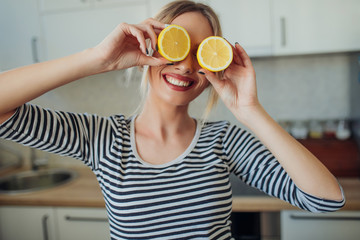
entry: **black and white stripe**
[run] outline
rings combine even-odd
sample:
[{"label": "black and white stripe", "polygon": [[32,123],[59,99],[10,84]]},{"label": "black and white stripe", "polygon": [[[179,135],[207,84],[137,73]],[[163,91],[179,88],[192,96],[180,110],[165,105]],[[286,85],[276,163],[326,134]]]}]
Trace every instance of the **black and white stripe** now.
[{"label": "black and white stripe", "polygon": [[103,193],[110,223],[111,239],[231,239],[230,224],[229,218],[231,213],[232,197],[229,175],[232,172],[245,182],[250,185],[301,208],[311,211],[334,211],[343,206],[344,201],[339,202],[316,198],[298,189],[270,152],[249,133],[224,121],[203,124],[198,123],[197,133],[192,143],[182,156],[164,165],[151,165],[141,160],[137,153],[134,141],[133,121],[121,115],[105,118],[87,114],[75,114],[48,110],[28,104],[19,108],[13,117],[0,126],[0,137],[54,153],[73,157],[82,161],[91,168],[96,175]]}]

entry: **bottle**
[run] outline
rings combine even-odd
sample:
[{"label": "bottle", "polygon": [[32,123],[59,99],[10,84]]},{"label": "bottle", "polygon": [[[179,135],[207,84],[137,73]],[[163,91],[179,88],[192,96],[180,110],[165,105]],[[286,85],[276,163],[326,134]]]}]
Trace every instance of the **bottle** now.
[{"label": "bottle", "polygon": [[349,121],[345,120],[340,120],[338,123],[336,133],[336,138],[340,140],[345,140],[350,138],[351,134],[350,126],[349,125]]}]

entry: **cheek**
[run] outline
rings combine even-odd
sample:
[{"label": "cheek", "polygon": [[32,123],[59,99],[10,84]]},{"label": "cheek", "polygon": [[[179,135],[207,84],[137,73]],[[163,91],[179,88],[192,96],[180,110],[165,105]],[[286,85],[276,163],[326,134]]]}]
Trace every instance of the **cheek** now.
[{"label": "cheek", "polygon": [[149,80],[150,82],[154,80],[162,78],[161,77],[161,72],[163,68],[164,67],[149,67]]}]

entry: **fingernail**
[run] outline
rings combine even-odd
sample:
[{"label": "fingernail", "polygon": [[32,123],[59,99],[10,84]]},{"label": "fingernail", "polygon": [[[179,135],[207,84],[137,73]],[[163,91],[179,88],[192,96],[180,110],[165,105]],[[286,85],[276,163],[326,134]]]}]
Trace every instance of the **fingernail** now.
[{"label": "fingernail", "polygon": [[167,65],[171,66],[169,65],[174,65],[174,63],[172,62],[170,63],[165,64]]},{"label": "fingernail", "polygon": [[240,45],[239,42],[235,42],[235,45]]},{"label": "fingernail", "polygon": [[205,75],[205,73],[201,71],[198,71],[199,74]]}]

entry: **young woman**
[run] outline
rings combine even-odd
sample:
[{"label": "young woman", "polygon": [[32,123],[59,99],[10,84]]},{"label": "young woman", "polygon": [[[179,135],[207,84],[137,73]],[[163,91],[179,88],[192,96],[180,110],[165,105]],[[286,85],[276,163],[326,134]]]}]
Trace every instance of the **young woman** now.
[{"label": "young woman", "polygon": [[[343,206],[345,200],[341,189],[336,179],[316,158],[285,131],[269,116],[258,101],[254,69],[248,56],[239,44],[234,45],[234,62],[220,76],[200,68],[195,56],[198,45],[208,36],[221,35],[219,22],[215,14],[208,6],[187,1],[179,1],[168,4],[155,19],[149,19],[140,24],[121,24],[97,46],[67,57],[20,68],[0,74],[0,136],[39,149],[80,159],[91,168],[97,177],[104,197],[108,214],[112,239],[200,239],[231,239],[231,224],[229,220],[232,203],[232,196],[229,175],[234,172],[241,180],[252,186],[301,208],[311,211],[334,211]],[[108,71],[143,65],[151,66],[147,70],[147,91],[141,112],[136,116],[128,118],[122,115],[107,117],[53,111],[25,103],[48,91],[86,76]],[[212,87],[239,121],[253,131],[257,139],[249,133],[224,121],[204,123],[188,115],[189,103],[201,94],[206,87]],[[191,38],[191,52],[182,62],[170,63],[155,52],[157,35],[166,24],[179,24],[187,30]],[[155,51],[152,57],[147,55],[145,39],[150,39],[150,47]]]}]

